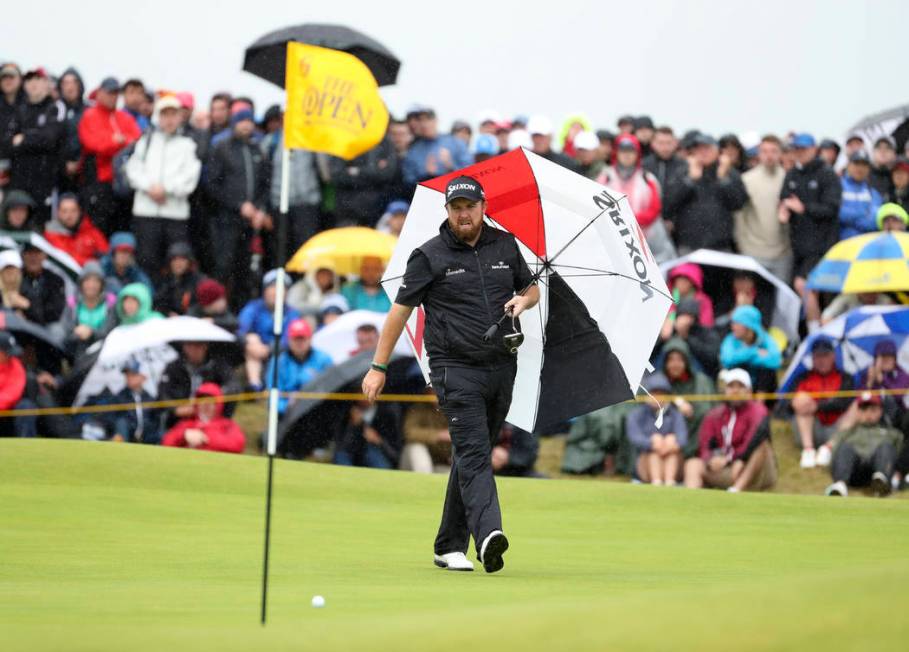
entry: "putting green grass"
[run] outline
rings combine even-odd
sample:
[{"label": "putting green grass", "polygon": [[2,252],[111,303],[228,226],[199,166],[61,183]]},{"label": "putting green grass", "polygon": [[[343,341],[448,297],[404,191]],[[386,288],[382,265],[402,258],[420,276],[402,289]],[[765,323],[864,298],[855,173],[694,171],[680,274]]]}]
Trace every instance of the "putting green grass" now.
[{"label": "putting green grass", "polygon": [[[126,651],[437,650],[906,650],[909,642],[909,502],[863,498],[831,499],[818,496],[749,495],[564,480],[499,480],[506,530],[512,543],[503,572],[493,575],[441,571],[432,566],[431,555],[445,478],[277,461],[269,625],[258,625],[266,462],[261,458],[147,447],[81,442],[1,440],[0,445],[0,651]],[[326,597],[324,610],[309,606],[314,594]]]}]

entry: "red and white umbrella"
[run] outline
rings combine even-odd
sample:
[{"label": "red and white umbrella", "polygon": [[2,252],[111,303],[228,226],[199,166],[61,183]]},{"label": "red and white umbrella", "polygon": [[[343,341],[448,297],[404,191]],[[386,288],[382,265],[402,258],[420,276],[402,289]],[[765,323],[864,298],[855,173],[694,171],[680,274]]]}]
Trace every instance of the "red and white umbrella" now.
[{"label": "red and white umbrella", "polygon": [[[381,283],[394,301],[411,252],[434,236],[446,218],[444,190],[449,180],[462,174],[474,177],[483,185],[488,203],[487,224],[513,234],[532,272],[538,277],[541,293],[539,305],[520,317],[525,340],[517,355],[518,370],[508,422],[525,430],[538,432],[552,424],[634,397],[672,299],[626,198],[523,148],[507,153],[418,185],[399,241]],[[412,313],[406,331],[428,383],[429,360],[422,342],[425,317],[422,306]]]}]

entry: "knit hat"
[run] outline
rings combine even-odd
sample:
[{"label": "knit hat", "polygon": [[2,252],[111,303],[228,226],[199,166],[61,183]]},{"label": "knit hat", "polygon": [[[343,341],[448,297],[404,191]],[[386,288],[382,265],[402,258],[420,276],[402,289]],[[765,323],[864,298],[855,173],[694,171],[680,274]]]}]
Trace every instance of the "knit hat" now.
[{"label": "knit hat", "polygon": [[894,341],[890,339],[882,339],[875,344],[873,351],[875,357],[880,356],[897,356],[897,347]]},{"label": "knit hat", "polygon": [[230,123],[232,127],[236,125],[240,122],[247,120],[255,122],[254,114],[251,109],[245,108],[238,111],[231,116]]},{"label": "knit hat", "polygon": [[196,298],[199,305],[203,307],[207,307],[219,300],[226,297],[226,290],[224,286],[214,279],[205,279],[198,284],[196,290]]},{"label": "knit hat", "polygon": [[88,260],[82,267],[82,269],[79,275],[79,284],[85,279],[91,276],[99,277],[103,284],[105,277],[102,267],[96,260]]},{"label": "knit hat", "polygon": [[137,244],[136,238],[132,233],[120,231],[113,234],[110,240],[110,248],[112,252],[120,249],[125,249],[134,252],[136,248]]},{"label": "knit hat", "polygon": [[183,241],[179,241],[171,244],[168,248],[167,253],[167,261],[169,261],[176,257],[182,257],[193,261],[193,253],[189,244]]},{"label": "knit hat", "polygon": [[891,217],[901,220],[905,225],[909,226],[909,214],[901,205],[891,202],[882,205],[878,211],[876,217],[876,222],[879,229],[883,230],[883,223],[886,218]]}]

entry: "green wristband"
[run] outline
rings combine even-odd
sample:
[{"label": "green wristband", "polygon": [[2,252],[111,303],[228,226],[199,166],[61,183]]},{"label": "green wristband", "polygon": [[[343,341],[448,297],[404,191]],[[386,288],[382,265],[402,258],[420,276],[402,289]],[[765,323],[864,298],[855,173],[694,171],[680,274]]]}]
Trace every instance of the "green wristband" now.
[{"label": "green wristband", "polygon": [[378,363],[376,362],[372,362],[370,367],[374,370],[379,371],[383,373],[386,373],[388,368],[387,365]]}]

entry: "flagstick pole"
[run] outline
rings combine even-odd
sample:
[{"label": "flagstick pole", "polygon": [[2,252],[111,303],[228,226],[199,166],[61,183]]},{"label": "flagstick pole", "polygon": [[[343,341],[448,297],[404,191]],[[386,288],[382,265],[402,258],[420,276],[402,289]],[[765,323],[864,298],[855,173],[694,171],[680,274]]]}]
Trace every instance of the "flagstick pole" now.
[{"label": "flagstick pole", "polygon": [[289,183],[290,151],[282,145],[282,159],[279,215],[277,221],[276,254],[277,280],[274,313],[272,356],[274,362],[270,382],[266,447],[268,458],[264,551],[260,625],[266,625],[269,569],[270,537],[272,503],[274,458],[276,454],[279,392],[278,385],[278,361],[283,333],[285,290],[285,274],[284,270],[289,196]]}]

